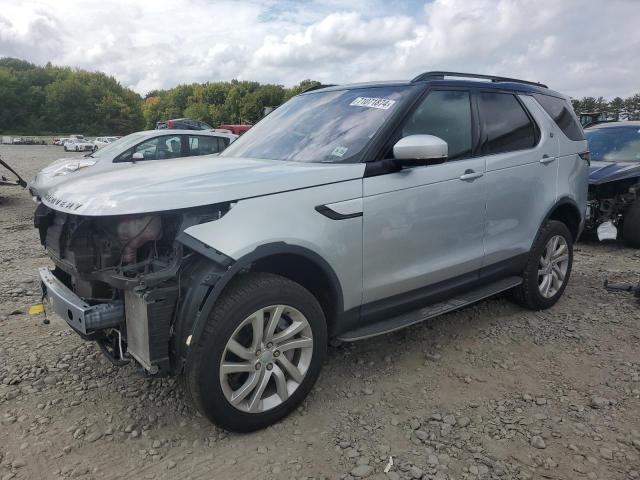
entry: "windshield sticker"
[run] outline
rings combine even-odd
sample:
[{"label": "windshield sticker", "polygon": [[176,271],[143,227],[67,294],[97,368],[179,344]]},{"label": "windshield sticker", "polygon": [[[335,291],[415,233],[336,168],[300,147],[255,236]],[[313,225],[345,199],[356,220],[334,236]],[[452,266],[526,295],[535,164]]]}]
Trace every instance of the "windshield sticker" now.
[{"label": "windshield sticker", "polygon": [[334,156],[343,157],[346,152],[347,152],[348,148],[349,147],[342,146],[338,146],[332,151],[331,155]]},{"label": "windshield sticker", "polygon": [[386,110],[390,108],[395,102],[395,100],[384,99],[382,98],[362,97],[358,97],[349,104],[351,106],[360,106],[369,108],[373,108]]}]

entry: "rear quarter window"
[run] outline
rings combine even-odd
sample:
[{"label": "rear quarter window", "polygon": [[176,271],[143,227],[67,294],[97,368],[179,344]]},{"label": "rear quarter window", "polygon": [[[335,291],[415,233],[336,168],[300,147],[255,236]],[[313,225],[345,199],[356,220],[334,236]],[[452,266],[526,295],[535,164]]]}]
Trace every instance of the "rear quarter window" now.
[{"label": "rear quarter window", "polygon": [[542,94],[533,94],[533,96],[554,121],[557,125],[570,140],[577,141],[585,140],[584,133],[576,116],[567,100]]},{"label": "rear quarter window", "polygon": [[533,148],[538,142],[538,132],[537,128],[514,95],[505,93],[481,92],[479,96],[479,104],[484,130],[484,136],[482,150],[484,154],[497,154]]}]

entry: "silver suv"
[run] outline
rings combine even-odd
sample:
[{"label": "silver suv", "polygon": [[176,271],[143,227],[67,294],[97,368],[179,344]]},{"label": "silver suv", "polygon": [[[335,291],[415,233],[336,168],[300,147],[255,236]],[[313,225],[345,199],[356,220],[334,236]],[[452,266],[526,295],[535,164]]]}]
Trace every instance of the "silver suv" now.
[{"label": "silver suv", "polygon": [[189,395],[205,417],[230,430],[249,431],[270,425],[300,405],[319,375],[329,338],[352,341],[390,332],[506,291],[527,308],[544,309],[558,302],[572,273],[573,243],[582,231],[587,197],[588,154],[583,132],[566,98],[540,84],[513,79],[445,72],[428,72],[408,81],[324,87],[304,92],[276,109],[217,157],[131,163],[124,169],[87,175],[54,188],[35,212],[35,223],[55,269],[40,269],[43,292],[55,312],[85,339],[95,341],[117,366],[134,360],[152,376],[181,375]]}]

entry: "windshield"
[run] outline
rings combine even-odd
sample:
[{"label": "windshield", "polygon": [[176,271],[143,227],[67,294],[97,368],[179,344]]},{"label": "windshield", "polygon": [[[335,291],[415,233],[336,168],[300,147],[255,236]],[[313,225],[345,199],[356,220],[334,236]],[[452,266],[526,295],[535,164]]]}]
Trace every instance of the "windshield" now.
[{"label": "windshield", "polygon": [[367,144],[387,119],[401,106],[402,101],[409,95],[409,87],[373,87],[311,93],[296,96],[278,108],[245,133],[226,149],[220,156],[233,156],[303,162],[351,163],[360,161],[360,155]]},{"label": "windshield", "polygon": [[93,158],[104,158],[109,157],[113,158],[122,152],[146,138],[146,135],[142,133],[133,133],[107,144],[90,155],[89,156]]},{"label": "windshield", "polygon": [[612,127],[593,129],[587,129],[585,132],[589,147],[591,160],[596,161],[608,161],[612,162],[619,161],[640,161],[640,125],[634,126]]}]

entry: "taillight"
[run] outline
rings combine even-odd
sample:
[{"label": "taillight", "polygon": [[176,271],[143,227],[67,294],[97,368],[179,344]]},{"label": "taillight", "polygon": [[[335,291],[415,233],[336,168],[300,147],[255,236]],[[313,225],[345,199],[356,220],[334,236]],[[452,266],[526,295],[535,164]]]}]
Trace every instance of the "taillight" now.
[{"label": "taillight", "polygon": [[585,161],[590,165],[590,153],[589,151],[585,151],[581,153],[579,153],[580,158]]}]

